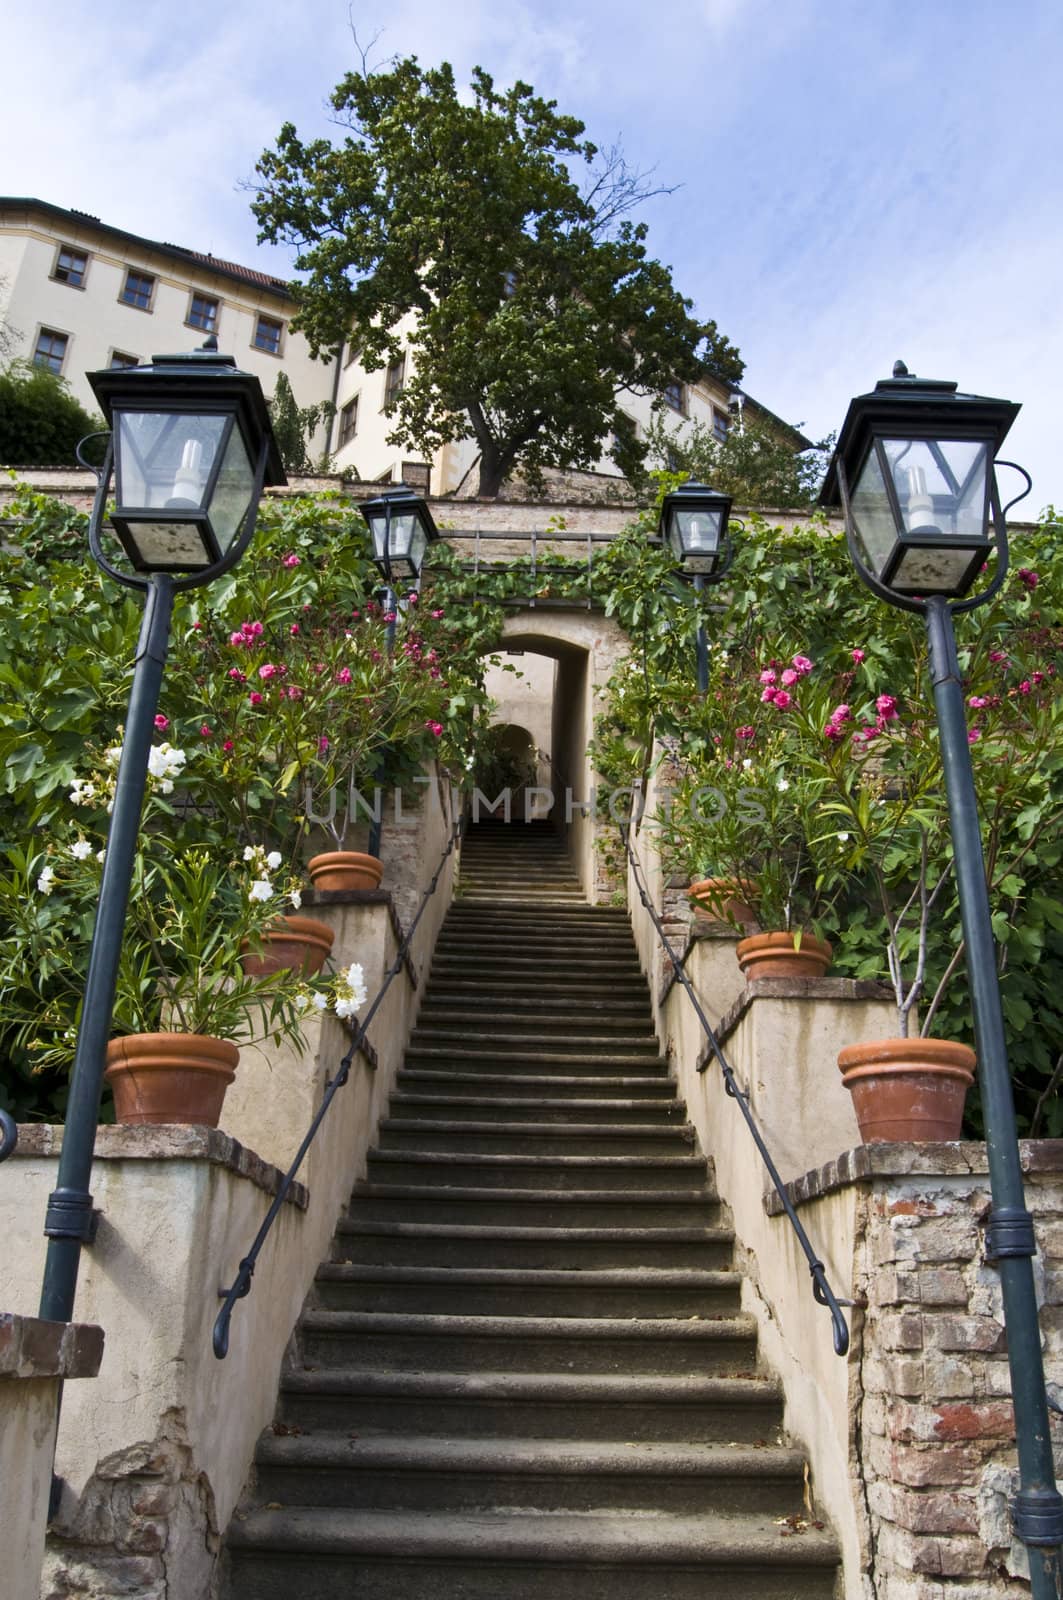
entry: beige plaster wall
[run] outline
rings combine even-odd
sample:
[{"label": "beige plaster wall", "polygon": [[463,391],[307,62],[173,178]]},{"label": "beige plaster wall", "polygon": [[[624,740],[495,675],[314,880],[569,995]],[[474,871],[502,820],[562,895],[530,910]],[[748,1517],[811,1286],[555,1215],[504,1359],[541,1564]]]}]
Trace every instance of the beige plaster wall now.
[{"label": "beige plaster wall", "polygon": [[41,1565],[44,1554],[59,1380],[50,1378],[25,1381],[0,1379],[0,1526],[4,1531],[4,1563],[9,1600],[38,1600]]}]

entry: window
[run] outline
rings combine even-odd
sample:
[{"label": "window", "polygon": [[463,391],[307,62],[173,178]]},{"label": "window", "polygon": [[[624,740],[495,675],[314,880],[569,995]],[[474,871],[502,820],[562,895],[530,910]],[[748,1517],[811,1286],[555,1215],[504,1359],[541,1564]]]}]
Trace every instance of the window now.
[{"label": "window", "polygon": [[150,310],[155,281],[154,276],[127,269],[126,279],[120,297],[122,303],[146,311]]},{"label": "window", "polygon": [[385,381],[384,400],[385,409],[389,407],[396,401],[404,386],[405,364],[405,356],[401,356],[396,360],[391,362],[387,369]]},{"label": "window", "polygon": [[253,343],[255,348],[274,355],[280,354],[283,323],[259,313],[256,322]]},{"label": "window", "polygon": [[357,424],[358,396],[341,408],[340,415],[339,438],[339,447],[343,447],[355,435]]},{"label": "window", "polygon": [[713,429],[714,437],[721,442],[727,439],[730,429],[730,418],[725,414],[714,407],[713,416]]},{"label": "window", "polygon": [[70,286],[82,288],[85,282],[88,260],[88,255],[61,244],[56,260],[53,272],[53,278]]},{"label": "window", "polygon": [[33,357],[34,364],[45,368],[57,374],[61,373],[69,342],[68,334],[42,327],[39,333]]},{"label": "window", "polygon": [[686,409],[684,385],[678,381],[673,381],[664,388],[663,397],[667,405],[678,412],[685,414]]},{"label": "window", "polygon": [[109,365],[111,369],[125,369],[139,366],[139,360],[137,356],[113,349]]},{"label": "window", "polygon": [[201,329],[207,333],[216,332],[218,323],[219,303],[217,299],[197,293],[192,293],[188,314],[186,319],[187,325]]}]

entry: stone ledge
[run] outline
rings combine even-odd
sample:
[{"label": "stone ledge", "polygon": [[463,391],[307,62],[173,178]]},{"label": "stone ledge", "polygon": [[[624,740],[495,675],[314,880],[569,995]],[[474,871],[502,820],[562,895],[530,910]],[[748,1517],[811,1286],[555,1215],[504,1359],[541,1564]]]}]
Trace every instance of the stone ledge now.
[{"label": "stone ledge", "polygon": [[0,1312],[0,1379],[68,1379],[97,1377],[102,1360],[104,1345],[104,1329],[91,1324],[58,1322]]},{"label": "stone ledge", "polygon": [[[217,1128],[176,1124],[136,1126],[135,1125],[101,1125],[97,1131],[94,1156],[96,1161],[147,1160],[203,1160],[222,1167],[273,1195],[279,1191],[283,1176],[280,1170]],[[9,1160],[13,1164],[21,1159],[58,1157],[62,1147],[64,1129],[59,1124],[20,1124],[18,1145]],[[305,1211],[309,1203],[309,1192],[303,1183],[294,1182],[285,1201]]]},{"label": "stone ledge", "polygon": [[859,980],[843,977],[806,978],[785,978],[765,978],[746,983],[746,987],[723,1017],[716,1031],[721,1043],[730,1036],[756,999],[779,1000],[800,999],[851,1002],[874,1000],[892,1000],[893,994],[887,985],[871,980]]},{"label": "stone ledge", "polygon": [[[786,1193],[795,1207],[858,1182],[884,1178],[988,1176],[988,1161],[985,1142],[973,1141],[904,1143],[877,1142],[852,1148],[819,1168],[811,1170],[786,1185]],[[1020,1140],[1020,1164],[1025,1174],[1063,1174],[1063,1140]],[[769,1215],[782,1215],[784,1206],[773,1191],[764,1196],[764,1206]]]}]

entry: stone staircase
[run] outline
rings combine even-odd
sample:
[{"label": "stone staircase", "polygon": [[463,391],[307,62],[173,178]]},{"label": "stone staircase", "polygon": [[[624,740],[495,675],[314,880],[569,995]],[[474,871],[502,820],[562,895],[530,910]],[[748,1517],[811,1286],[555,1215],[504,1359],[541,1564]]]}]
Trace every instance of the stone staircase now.
[{"label": "stone staircase", "polygon": [[647,997],[625,914],[583,903],[558,840],[546,826],[486,825],[471,831],[462,852],[461,891],[443,926],[422,1010],[376,1147],[297,1328],[274,1423],[259,1442],[253,1479],[226,1535],[227,1600],[595,1600],[827,1600],[836,1593],[838,1548],[804,1507],[805,1460],[781,1438],[782,1399],[777,1382],[758,1366],[754,1321],[742,1313],[729,1230],[651,1028]]}]

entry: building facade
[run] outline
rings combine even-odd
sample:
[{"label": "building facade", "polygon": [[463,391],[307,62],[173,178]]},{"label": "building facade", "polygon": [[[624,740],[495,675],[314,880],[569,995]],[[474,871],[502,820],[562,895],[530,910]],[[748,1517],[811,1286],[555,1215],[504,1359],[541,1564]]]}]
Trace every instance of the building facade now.
[{"label": "building facade", "polygon": [[[42,365],[66,380],[76,398],[91,412],[97,407],[85,373],[104,368],[138,365],[156,354],[190,349],[215,333],[221,349],[260,379],[267,398],[273,394],[278,373],[284,371],[300,408],[330,402],[336,409],[309,440],[311,458],[331,457],[331,470],[364,481],[401,482],[433,495],[474,495],[478,452],[471,436],[445,445],[430,459],[406,444],[392,442],[392,404],[413,371],[417,355],[408,344],[401,357],[381,370],[366,371],[351,341],[329,358],[313,360],[306,339],[291,327],[297,304],[290,284],[269,274],[194,250],[128,233],[84,212],[31,198],[0,197],[0,327],[7,332],[8,355]],[[679,435],[694,422],[721,438],[741,421],[746,406],[802,450],[809,442],[753,399],[708,376],[692,384],[675,382],[660,396],[622,394],[621,404],[643,436],[658,411],[668,432]],[[601,478],[604,493],[624,482],[605,441],[589,479]],[[408,338],[414,326],[412,316],[399,330]]]}]

